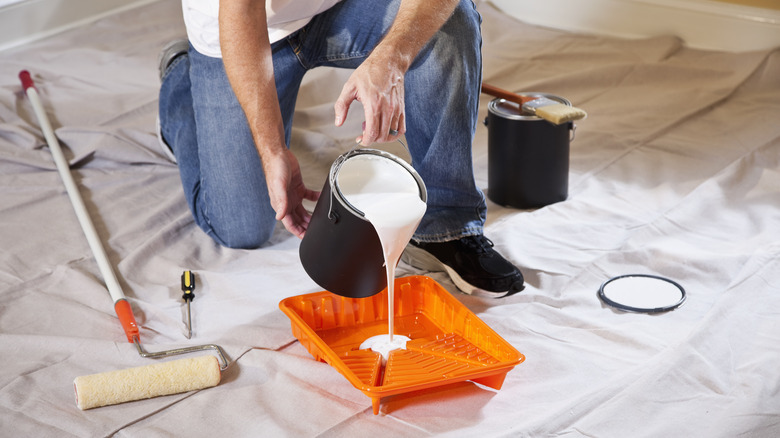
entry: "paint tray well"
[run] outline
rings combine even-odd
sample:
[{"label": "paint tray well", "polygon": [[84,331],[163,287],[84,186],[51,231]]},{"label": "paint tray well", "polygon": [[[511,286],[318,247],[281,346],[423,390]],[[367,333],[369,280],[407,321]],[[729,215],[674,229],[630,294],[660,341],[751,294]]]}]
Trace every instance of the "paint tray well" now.
[{"label": "paint tray well", "polygon": [[386,366],[382,365],[381,355],[370,350],[359,350],[361,343],[370,337],[388,333],[387,290],[367,298],[347,298],[325,291],[291,297],[280,301],[280,309],[290,318],[293,334],[316,360],[323,361],[335,368],[356,388],[372,399],[374,414],[378,414],[381,397],[429,388],[462,381],[472,381],[498,390],[502,386],[506,373],[526,359],[438,283],[426,276],[411,276],[396,279],[394,292],[395,334],[410,337],[405,350],[391,351]]}]

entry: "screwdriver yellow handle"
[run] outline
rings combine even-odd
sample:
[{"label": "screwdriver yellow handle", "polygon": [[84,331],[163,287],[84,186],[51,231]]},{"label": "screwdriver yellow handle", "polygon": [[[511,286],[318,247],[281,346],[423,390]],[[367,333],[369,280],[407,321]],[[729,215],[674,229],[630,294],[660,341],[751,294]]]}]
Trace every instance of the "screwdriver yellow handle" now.
[{"label": "screwdriver yellow handle", "polygon": [[194,298],[195,280],[193,275],[191,271],[187,270],[188,271],[184,271],[181,277],[181,288],[184,293],[182,297],[185,300],[190,301]]}]

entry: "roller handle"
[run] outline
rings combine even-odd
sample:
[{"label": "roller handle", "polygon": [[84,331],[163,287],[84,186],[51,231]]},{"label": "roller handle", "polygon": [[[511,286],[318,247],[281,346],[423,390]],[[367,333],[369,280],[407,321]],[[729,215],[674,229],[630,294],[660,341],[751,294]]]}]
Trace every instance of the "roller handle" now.
[{"label": "roller handle", "polygon": [[19,77],[21,81],[23,88],[25,92],[30,88],[34,88],[34,82],[28,70],[23,70],[19,73]]},{"label": "roller handle", "polygon": [[508,101],[516,103],[521,106],[526,103],[532,101],[537,97],[522,96],[500,88],[494,86],[483,82],[481,88],[481,92],[495,97],[502,98]]},{"label": "roller handle", "polygon": [[70,170],[69,164],[64,154],[40,99],[31,76],[27,70],[23,70],[18,74],[25,92],[28,97],[38,120],[51,153],[81,227],[86,237],[90,248],[95,258],[109,293],[115,304],[115,311],[120,320],[129,342],[134,342],[134,338],[139,338],[139,330],[130,306],[126,299],[108,258]]}]

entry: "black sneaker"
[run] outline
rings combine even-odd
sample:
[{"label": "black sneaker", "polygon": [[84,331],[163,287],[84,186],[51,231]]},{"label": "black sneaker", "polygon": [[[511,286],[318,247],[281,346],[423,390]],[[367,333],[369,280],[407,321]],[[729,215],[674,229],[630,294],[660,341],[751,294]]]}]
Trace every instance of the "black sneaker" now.
[{"label": "black sneaker", "polygon": [[189,48],[189,43],[187,39],[177,39],[166,44],[158,55],[158,66],[159,78],[161,79],[172,62],[179,56],[187,53]]},{"label": "black sneaker", "polygon": [[412,241],[407,246],[402,256],[403,261],[415,267],[431,271],[446,271],[459,289],[464,293],[476,296],[498,298],[514,294],[524,289],[524,280],[521,272],[501,255],[493,249],[493,243],[482,235],[477,235],[446,242],[428,243]]}]

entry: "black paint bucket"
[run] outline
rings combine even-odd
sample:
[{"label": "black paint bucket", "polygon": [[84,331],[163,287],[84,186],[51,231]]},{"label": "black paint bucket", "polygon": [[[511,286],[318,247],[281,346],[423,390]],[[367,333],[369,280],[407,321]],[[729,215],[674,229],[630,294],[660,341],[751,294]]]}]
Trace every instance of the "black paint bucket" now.
[{"label": "black paint bucket", "polygon": [[350,159],[367,155],[376,158],[388,160],[396,165],[400,171],[412,176],[417,184],[421,200],[427,202],[427,191],[421,178],[409,164],[395,155],[375,149],[358,148],[341,155],[333,164],[312,215],[310,223],[299,248],[300,259],[307,274],[320,286],[332,293],[351,298],[362,298],[371,296],[382,291],[387,285],[387,277],[383,252],[380,240],[372,224],[364,218],[364,214],[348,202],[339,190],[338,176],[341,166]]},{"label": "black paint bucket", "polygon": [[[532,114],[524,112],[518,104],[502,99],[495,99],[488,104],[488,116],[485,121],[488,129],[488,198],[496,204],[523,209],[539,208],[547,205],[566,200],[568,195],[569,153],[570,143],[574,138],[575,125],[571,122],[556,125]],[[571,106],[569,101],[561,97],[542,93],[522,93],[521,96],[536,97],[544,97]]]}]

